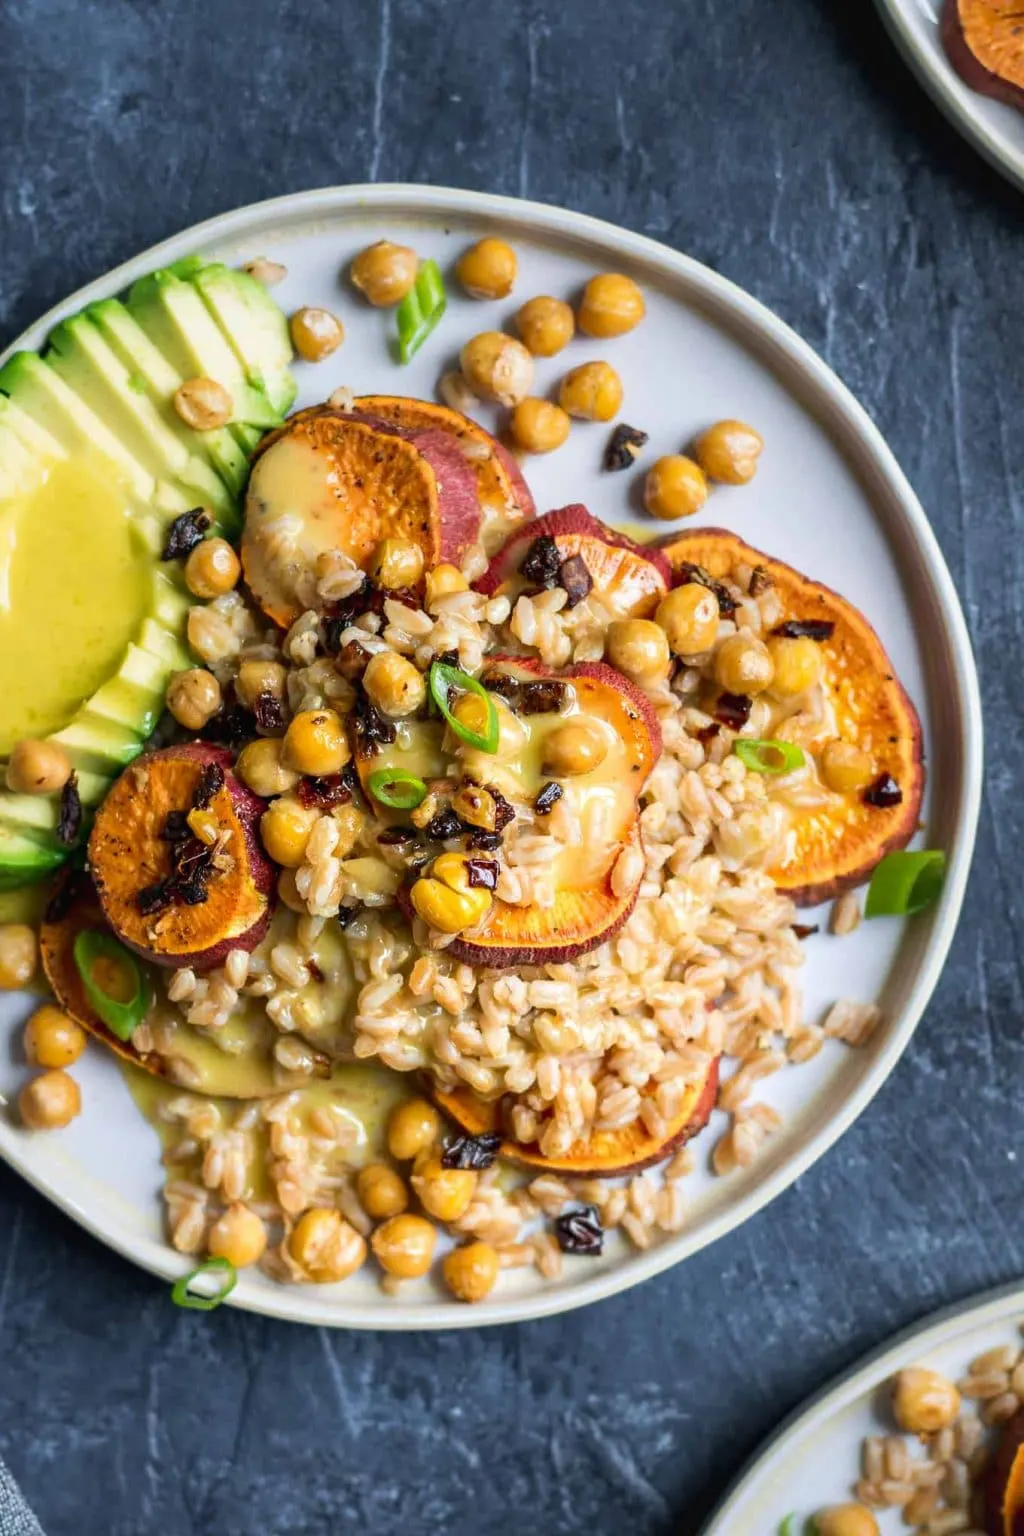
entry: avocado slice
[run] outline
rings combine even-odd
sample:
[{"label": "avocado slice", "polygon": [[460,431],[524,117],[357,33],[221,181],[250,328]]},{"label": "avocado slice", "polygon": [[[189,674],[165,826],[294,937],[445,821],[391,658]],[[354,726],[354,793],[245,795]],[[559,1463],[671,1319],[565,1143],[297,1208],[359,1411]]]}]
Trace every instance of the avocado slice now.
[{"label": "avocado slice", "polygon": [[240,497],[248,478],[249,466],[246,452],[227,427],[198,433],[184,423],[174,407],[173,397],[185,378],[152,342],[120,300],[108,299],[91,304],[85,312],[131,372],[132,383],[144,389],[165,423],[192,452],[207,455],[234,499]]},{"label": "avocado slice", "polygon": [[[40,469],[46,464],[68,457],[65,450],[56,437],[25,412],[18,403],[5,394],[0,394],[0,427],[11,434],[19,441],[21,446],[31,451],[38,461]],[[0,463],[6,463],[6,452],[0,449]]]},{"label": "avocado slice", "polygon": [[200,258],[192,257],[172,266],[171,270],[188,277],[235,350],[250,381],[264,389],[280,419],[288,412],[297,394],[297,385],[290,368],[293,352],[286,317],[264,287],[247,273],[232,269],[221,263],[203,263]]},{"label": "avocado slice", "polygon": [[47,846],[26,834],[0,823],[0,893],[39,881],[61,866],[66,856],[65,851],[55,846]]}]

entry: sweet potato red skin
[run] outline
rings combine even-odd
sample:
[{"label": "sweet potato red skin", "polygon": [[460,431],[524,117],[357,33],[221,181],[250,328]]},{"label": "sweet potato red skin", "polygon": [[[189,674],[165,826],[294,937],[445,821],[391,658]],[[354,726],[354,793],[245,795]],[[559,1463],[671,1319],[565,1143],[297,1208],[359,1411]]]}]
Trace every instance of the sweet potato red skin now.
[{"label": "sweet potato red skin", "polygon": [[640,544],[600,522],[581,504],[572,504],[546,514],[513,533],[506,543],[493,558],[488,568],[475,584],[480,593],[490,596],[507,580],[517,572],[524,556],[535,539],[546,536],[556,539],[572,535],[581,535],[615,548],[628,550],[657,572],[645,605],[632,610],[637,613],[650,611],[671,585],[671,568],[661,550],[655,546]]},{"label": "sweet potato red skin", "polygon": [[[1024,1410],[1021,1410],[1003,1426],[997,1450],[984,1481],[983,1503],[987,1536],[1024,1536],[1024,1500],[1019,1501],[1016,1508],[1006,1507],[1011,1477],[1014,1473],[1018,1457],[1024,1449]],[[1018,1470],[1015,1479],[1024,1485],[1024,1480]]]},{"label": "sweet potato red skin", "polygon": [[1024,112],[1024,89],[986,66],[971,47],[964,29],[959,0],[946,0],[940,22],[940,35],[947,56],[959,75],[970,88]]},{"label": "sweet potato red skin", "polygon": [[[681,1122],[662,1142],[655,1142],[638,1121],[619,1132],[601,1133],[601,1154],[597,1155],[594,1138],[588,1145],[574,1147],[563,1158],[545,1158],[534,1145],[525,1146],[510,1140],[502,1142],[501,1155],[509,1160],[547,1171],[581,1177],[608,1178],[636,1173],[661,1162],[700,1133],[705,1127],[716,1104],[719,1084],[719,1059],[715,1057],[697,1101],[681,1118]],[[467,1090],[448,1092],[439,1088],[430,1074],[426,1074],[426,1088],[434,1102],[465,1132],[475,1135],[494,1130],[501,1120],[501,1101],[485,1102]]]},{"label": "sweet potato red skin", "polygon": [[[272,918],[275,872],[260,843],[258,828],[266,804],[231,772],[232,755],[219,746],[196,742],[152,753],[136,760],[121,778],[98,811],[89,843],[90,867],[105,919],[123,943],[152,963],[173,968],[185,966],[204,971],[221,963],[233,947],[251,951],[264,938]],[[245,858],[254,921],[243,931],[188,950],[163,951],[142,942],[125,929],[126,898],[120,886],[125,879],[133,892],[147,882],[142,876],[135,882],[134,869],[162,867],[166,845],[160,837],[162,826],[146,826],[144,837],[129,846],[117,836],[117,800],[149,769],[171,759],[218,765],[224,770],[224,792],[228,793],[241,838],[236,843],[236,855]],[[205,907],[201,905],[189,911],[201,915]],[[152,847],[143,846],[147,837]]]}]

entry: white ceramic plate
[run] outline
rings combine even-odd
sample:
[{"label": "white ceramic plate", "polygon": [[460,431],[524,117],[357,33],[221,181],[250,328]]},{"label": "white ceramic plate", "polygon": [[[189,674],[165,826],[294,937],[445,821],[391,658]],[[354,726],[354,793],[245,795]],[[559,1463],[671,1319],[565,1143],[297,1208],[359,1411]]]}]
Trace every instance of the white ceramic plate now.
[{"label": "white ceramic plate", "polygon": [[877,0],[887,28],[925,89],[958,130],[998,169],[1012,181],[1024,189],[1024,112],[992,99],[968,86],[951,64],[940,39],[939,28],[942,0]]},{"label": "white ceramic plate", "polygon": [[[808,1065],[775,1076],[764,1096],[784,1113],[786,1124],[761,1162],[741,1175],[718,1181],[703,1173],[692,1180],[692,1215],[686,1232],[642,1254],[612,1243],[602,1259],[573,1259],[555,1284],[520,1270],[505,1275],[495,1299],[472,1309],[450,1305],[425,1280],[395,1300],[384,1297],[368,1272],[336,1288],[282,1288],[246,1272],[232,1299],[255,1311],[318,1323],[381,1328],[467,1326],[539,1316],[593,1301],[651,1276],[724,1234],[783,1190],[827,1149],[873,1097],[901,1054],[937,981],[959,912],[975,834],[981,775],[981,723],[975,671],[957,597],[924,513],[875,427],[837,379],[797,336],[743,292],[691,260],[648,240],[573,213],[469,192],[381,185],[309,192],[231,213],[166,242],[77,294],[21,337],[19,345],[37,347],[58,316],[120,290],[140,274],[195,250],[233,262],[266,253],[286,263],[290,275],[275,293],[285,308],[323,303],[343,316],[348,340],[325,365],[299,365],[300,404],[321,400],[335,388],[431,395],[442,367],[470,334],[508,319],[515,306],[453,298],[443,328],[404,371],[388,355],[394,318],[359,304],[340,276],[354,252],[385,233],[439,259],[443,267],[483,230],[501,230],[521,255],[518,294],[573,294],[595,269],[633,272],[648,294],[648,318],[636,332],[609,345],[626,384],[625,419],[651,433],[650,457],[676,449],[703,423],[733,414],[757,424],[768,444],[752,488],[715,490],[710,517],[840,589],[871,616],[922,716],[929,761],[927,840],[950,854],[942,901],[909,926],[893,919],[864,925],[850,938],[809,940],[806,991],[809,1018],[842,995],[880,1001],[887,1021],[863,1052],[831,1047]],[[80,1067],[85,1113],[61,1136],[26,1135],[0,1115],[0,1154],[92,1232],[148,1269],[169,1277],[183,1268],[161,1239],[157,1141],[133,1107],[113,1060],[94,1049]],[[540,510],[580,499],[612,523],[636,521],[628,505],[638,477],[599,471],[608,428],[579,425],[564,450],[527,466]],[[0,1058],[0,1092],[12,1096],[25,1076],[14,1046]],[[546,390],[569,365],[564,356],[539,364],[539,385]],[[568,355],[572,363],[601,354],[607,345],[580,340]],[[20,1017],[28,1001],[16,998],[2,1017]],[[699,1147],[712,1146],[719,1128],[713,1126]]]},{"label": "white ceramic plate", "polygon": [[[892,1375],[910,1364],[922,1364],[955,1380],[965,1375],[969,1360],[992,1348],[1021,1343],[1020,1325],[1024,1317],[1024,1291],[1015,1283],[941,1311],[887,1343],[832,1384],[788,1420],[754,1458],[704,1528],[701,1536],[735,1536],[739,1531],[776,1536],[782,1519],[795,1512],[794,1531],[802,1531],[805,1519],[824,1506],[852,1499],[851,1487],[858,1478],[861,1440],[866,1436],[895,1431],[885,1412],[885,1388]],[[907,1531],[896,1509],[877,1515],[884,1536]]]}]

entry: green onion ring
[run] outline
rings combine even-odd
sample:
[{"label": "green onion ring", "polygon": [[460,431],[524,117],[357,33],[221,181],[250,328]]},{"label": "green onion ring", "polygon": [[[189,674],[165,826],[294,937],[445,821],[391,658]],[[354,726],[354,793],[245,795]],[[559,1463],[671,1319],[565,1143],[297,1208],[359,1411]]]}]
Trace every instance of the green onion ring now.
[{"label": "green onion ring", "polygon": [[402,363],[408,363],[440,321],[446,311],[446,295],[442,274],[435,259],[428,259],[421,264],[412,288],[401,301],[396,312],[399,356]]},{"label": "green onion ring", "polygon": [[[494,700],[481,683],[457,668],[435,661],[431,666],[428,679],[431,696],[455,735],[463,742],[478,750],[492,755],[497,752],[499,740],[499,718]],[[488,711],[486,734],[480,735],[466,727],[455,718],[449,706],[448,699],[452,689],[474,693],[485,700]]]},{"label": "green onion ring", "polygon": [[[231,1261],[222,1257],[212,1257],[188,1274],[180,1278],[173,1286],[171,1296],[174,1304],[185,1309],[203,1311],[215,1310],[233,1292],[238,1280],[237,1270]],[[211,1294],[193,1293],[190,1288],[196,1280],[213,1274],[222,1274],[224,1279],[218,1290]]]},{"label": "green onion ring", "polygon": [[[74,940],[73,957],[90,1005],[110,1031],[123,1042],[129,1042],[134,1032],[147,1013],[150,1003],[150,988],[141,966],[133,954],[110,934],[99,930],[81,930]],[[93,968],[97,960],[105,958],[126,969],[135,982],[135,992],[127,1002],[121,1002],[104,991],[94,977]]]},{"label": "green onion ring", "polygon": [[738,738],[734,744],[734,753],[748,769],[769,776],[781,775],[794,771],[805,763],[805,754],[801,748],[791,743],[776,739]]},{"label": "green onion ring", "polygon": [[423,780],[400,769],[392,770],[382,769],[370,774],[368,781],[369,790],[375,799],[389,808],[402,809],[414,809],[422,803],[427,793],[427,786]]},{"label": "green onion ring", "polygon": [[941,850],[903,851],[886,854],[874,869],[868,889],[865,906],[865,917],[916,915],[937,900],[942,888],[945,874],[946,856]]}]

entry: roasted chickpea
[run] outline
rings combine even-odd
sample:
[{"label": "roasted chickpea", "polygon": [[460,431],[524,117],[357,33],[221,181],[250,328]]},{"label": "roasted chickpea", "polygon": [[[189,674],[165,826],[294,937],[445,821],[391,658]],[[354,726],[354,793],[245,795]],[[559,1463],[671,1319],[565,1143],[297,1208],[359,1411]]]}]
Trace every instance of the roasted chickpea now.
[{"label": "roasted chickpea", "polygon": [[263,660],[245,660],[240,664],[235,682],[235,690],[239,700],[246,708],[251,708],[260,696],[269,696],[280,702],[284,702],[286,687],[286,669],[281,663]]},{"label": "roasted chickpea", "polygon": [[361,1204],[367,1215],[375,1220],[383,1220],[399,1214],[406,1210],[408,1203],[408,1193],[405,1185],[397,1173],[385,1164],[371,1164],[361,1169],[356,1176],[356,1191]]},{"label": "roasted chickpea", "polygon": [[534,375],[534,360],[522,343],[500,332],[490,331],[475,336],[463,347],[460,357],[461,370],[471,390],[481,399],[492,400],[511,409],[530,394]]},{"label": "roasted chickpea", "polygon": [[597,722],[582,717],[569,719],[549,732],[543,741],[543,764],[544,772],[558,778],[586,774],[598,768],[607,756],[608,744]]},{"label": "roasted chickpea", "polygon": [[665,632],[671,652],[680,657],[696,656],[710,649],[716,638],[720,617],[719,605],[715,594],[699,583],[688,582],[672,590],[659,604],[654,618]]},{"label": "roasted chickpea", "polygon": [[492,898],[488,889],[471,885],[466,855],[454,852],[441,854],[434,860],[429,876],[417,880],[411,888],[411,901],[416,912],[431,927],[446,933],[458,933],[481,922],[491,908]]},{"label": "roasted chickpea", "polygon": [[424,677],[411,661],[391,650],[374,654],[367,665],[363,677],[363,687],[371,702],[387,715],[400,718],[413,714],[422,707],[426,699],[426,685]]},{"label": "roasted chickpea", "polygon": [[81,1111],[81,1097],[78,1083],[65,1072],[59,1069],[47,1071],[34,1078],[22,1088],[18,1098],[19,1113],[24,1124],[32,1130],[47,1130],[66,1127]]},{"label": "roasted chickpea", "polygon": [[691,459],[683,455],[669,455],[658,459],[647,473],[644,489],[644,504],[647,511],[657,519],[670,521],[694,515],[705,504],[708,494],[708,484],[703,470]]},{"label": "roasted chickpea", "polygon": [[327,309],[315,307],[302,307],[290,317],[289,328],[293,346],[302,359],[314,363],[321,361],[334,352],[343,342],[345,333],[342,323]]},{"label": "roasted chickpea", "polygon": [[476,1241],[454,1249],[446,1255],[442,1263],[443,1278],[448,1288],[458,1300],[473,1304],[483,1299],[492,1291],[497,1279],[500,1265],[498,1253],[490,1244],[482,1241]]},{"label": "roasted chickpea", "polygon": [[75,1063],[83,1053],[86,1043],[86,1035],[82,1027],[59,1008],[49,1003],[36,1010],[25,1026],[23,1042],[27,1060],[32,1064],[48,1068],[65,1068]]},{"label": "roasted chickpea", "polygon": [[390,307],[400,302],[411,289],[416,279],[419,263],[416,252],[411,248],[385,240],[380,240],[360,252],[352,262],[349,274],[354,285],[374,307]]},{"label": "roasted chickpea", "polygon": [[796,697],[806,692],[819,681],[822,673],[822,658],[820,645],[809,637],[793,637],[773,636],[768,639],[767,644],[774,668],[772,692],[782,698]]},{"label": "roasted chickpea", "polygon": [[618,412],[622,404],[623,390],[619,374],[605,361],[595,361],[583,364],[573,369],[563,378],[559,390],[559,404],[570,417],[604,422],[612,419]]},{"label": "roasted chickpea", "polygon": [[368,573],[377,586],[389,590],[415,587],[422,579],[424,571],[424,556],[421,547],[410,540],[399,538],[385,538],[377,545],[368,567]]},{"label": "roasted chickpea", "polygon": [[714,672],[716,681],[725,692],[742,695],[756,695],[770,687],[773,681],[774,669],[771,655],[765,643],[749,633],[737,632],[723,640],[714,657]]},{"label": "roasted chickpea", "polygon": [[25,987],[33,979],[38,963],[38,943],[35,931],[26,924],[11,923],[0,925],[0,990],[15,990]]},{"label": "roasted chickpea", "polygon": [[277,285],[287,277],[287,267],[282,264],[261,256],[243,264],[242,270],[262,285],[267,288]]},{"label": "roasted chickpea", "polygon": [[237,555],[231,545],[223,538],[206,538],[195,546],[187,558],[184,569],[185,582],[191,592],[202,599],[213,599],[234,589],[241,574],[241,566]]},{"label": "roasted chickpea", "polygon": [[[498,726],[498,740],[496,753],[491,754],[479,753],[474,749],[456,742],[454,747],[461,753],[467,774],[474,777],[477,765],[486,772],[495,761],[503,761],[515,756],[523,749],[528,739],[528,728],[498,695],[492,693],[490,697],[496,711]],[[488,711],[486,701],[475,693],[467,692],[459,696],[452,707],[452,712],[458,722],[479,736],[487,735]]]},{"label": "roasted chickpea", "polygon": [[512,434],[517,444],[528,452],[538,454],[550,452],[564,444],[570,432],[570,418],[561,407],[543,399],[529,397],[518,404],[513,412],[510,425]]},{"label": "roasted chickpea", "polygon": [[242,750],[236,761],[234,771],[253,792],[267,799],[284,793],[295,787],[301,777],[300,773],[286,766],[282,759],[282,741],[272,738],[261,738],[248,743]]},{"label": "roasted chickpea", "polygon": [[579,327],[587,335],[599,338],[617,337],[634,329],[645,316],[645,303],[641,290],[632,279],[621,274],[607,273],[595,276],[587,283],[578,312]]},{"label": "roasted chickpea", "polygon": [[415,1098],[401,1103],[392,1111],[388,1121],[387,1134],[388,1151],[399,1161],[410,1161],[426,1149],[434,1145],[441,1133],[441,1121],[438,1112],[430,1102],[422,1098]]},{"label": "roasted chickpea", "polygon": [[437,1234],[434,1225],[423,1217],[404,1213],[392,1217],[375,1230],[371,1239],[372,1249],[382,1267],[390,1274],[402,1279],[416,1278],[426,1273],[431,1264]]},{"label": "roasted chickpea", "polygon": [[222,704],[222,691],[219,683],[212,673],[202,668],[192,668],[173,675],[167,687],[166,696],[167,708],[173,716],[187,731],[200,731],[218,711]]},{"label": "roasted chickpea", "polygon": [[477,242],[462,254],[456,264],[456,274],[460,283],[469,296],[478,299],[498,299],[506,297],[512,290],[517,273],[517,258],[511,246],[501,239],[488,237]]},{"label": "roasted chickpea", "polygon": [[838,793],[857,793],[864,789],[873,781],[875,774],[874,764],[870,756],[854,744],[837,739],[827,743],[822,751],[820,763],[823,780],[828,787]]},{"label": "roasted chickpea", "polygon": [[472,1201],[478,1181],[477,1172],[467,1169],[445,1168],[437,1155],[430,1155],[418,1162],[412,1177],[412,1186],[424,1209],[437,1220],[447,1223],[455,1221],[464,1215]]},{"label": "roasted chickpea", "polygon": [[606,657],[611,665],[641,685],[651,685],[666,677],[671,659],[665,630],[655,621],[636,619],[613,620],[606,633]]},{"label": "roasted chickpea", "polygon": [[763,439],[756,430],[743,422],[727,419],[716,423],[707,429],[696,441],[694,450],[697,461],[709,480],[735,485],[747,484],[756,474],[758,459],[764,446]]},{"label": "roasted chickpea", "polygon": [[278,876],[277,889],[278,897],[285,907],[299,915],[308,915],[308,909],[304,900],[299,893],[297,888],[294,869],[283,868]]},{"label": "roasted chickpea", "polygon": [[260,820],[260,836],[266,852],[275,863],[288,868],[296,868],[302,863],[307,843],[319,816],[315,807],[305,807],[296,797],[284,795],[272,801]]},{"label": "roasted chickpea", "polygon": [[225,426],[230,422],[234,407],[232,396],[222,384],[206,377],[196,377],[182,383],[175,392],[173,403],[177,413],[188,426],[197,431],[215,430]]},{"label": "roasted chickpea", "polygon": [[557,354],[571,341],[575,330],[575,319],[570,305],[559,299],[548,296],[539,296],[527,301],[516,314],[515,320],[516,328],[523,343],[534,356],[550,357]]},{"label": "roasted chickpea", "polygon": [[426,574],[425,599],[428,609],[441,598],[468,590],[468,582],[460,570],[452,564],[442,563]]},{"label": "roasted chickpea", "polygon": [[879,1527],[875,1517],[864,1505],[850,1503],[822,1510],[815,1518],[814,1527],[817,1536],[879,1536]]},{"label": "roasted chickpea", "polygon": [[282,748],[282,760],[286,766],[302,774],[318,777],[329,776],[340,772],[350,758],[350,751],[343,723],[336,711],[329,708],[302,711],[293,717],[284,737]]},{"label": "roasted chickpea", "polygon": [[265,1252],[268,1240],[266,1228],[261,1218],[242,1202],[234,1202],[222,1213],[210,1229],[207,1246],[211,1256],[225,1258],[237,1268],[243,1268],[258,1262]]},{"label": "roasted chickpea", "polygon": [[55,742],[24,739],[16,742],[10,754],[6,775],[7,787],[15,793],[44,795],[57,793],[63,788],[71,773],[71,761],[62,746]]},{"label": "roasted chickpea", "polygon": [[334,1208],[318,1207],[306,1211],[300,1217],[288,1239],[288,1250],[293,1260],[315,1284],[331,1283],[343,1280],[360,1268],[367,1256],[367,1246],[362,1236]]},{"label": "roasted chickpea", "polygon": [[497,805],[493,795],[486,789],[474,783],[467,782],[462,784],[452,797],[452,808],[462,821],[486,831],[495,831],[497,819]]},{"label": "roasted chickpea", "polygon": [[892,1383],[892,1408],[898,1427],[906,1433],[923,1436],[933,1434],[955,1423],[960,1410],[960,1392],[949,1379],[935,1371],[919,1367],[911,1367],[898,1372]]}]

